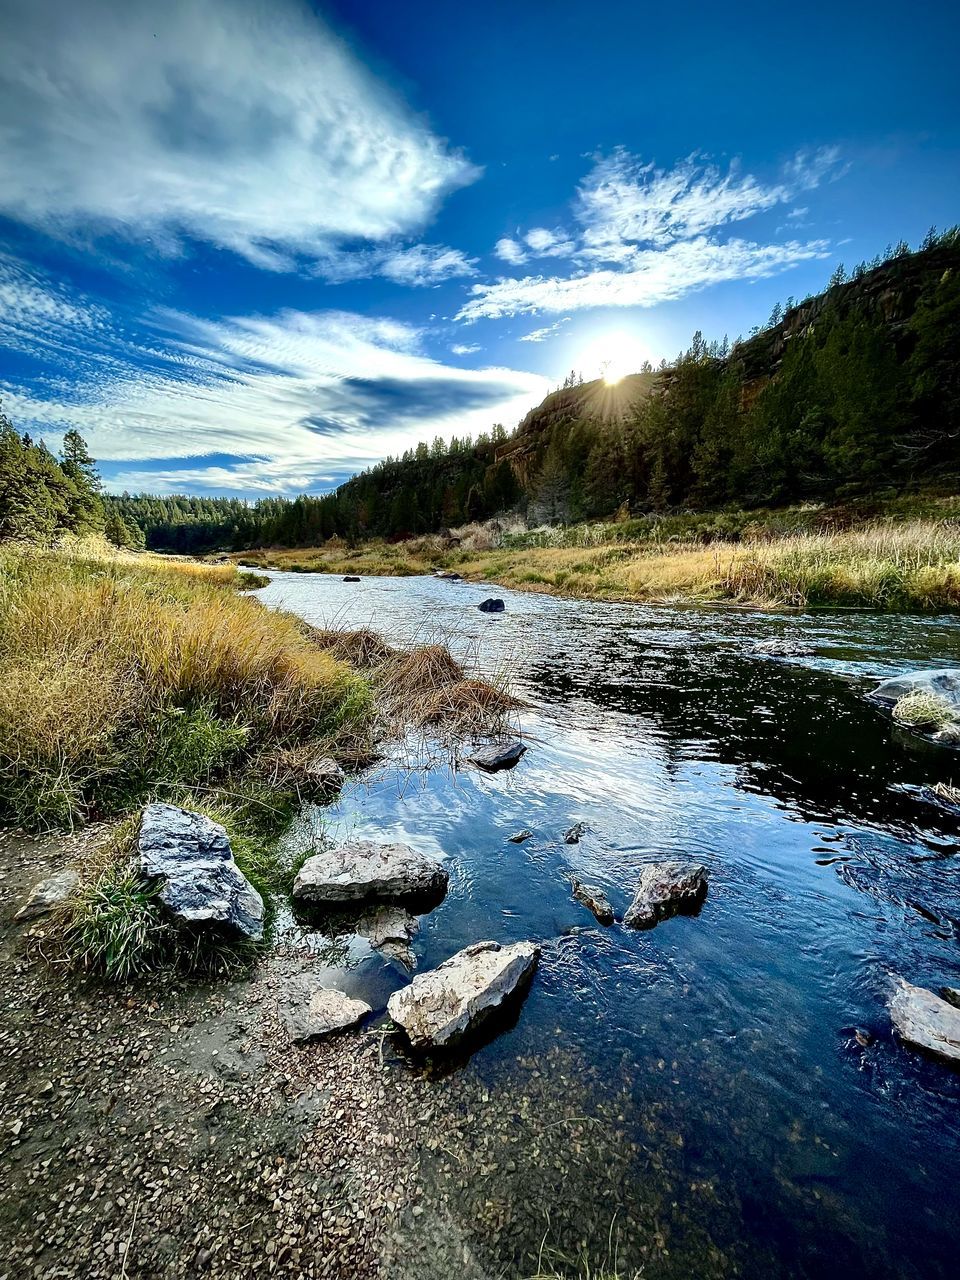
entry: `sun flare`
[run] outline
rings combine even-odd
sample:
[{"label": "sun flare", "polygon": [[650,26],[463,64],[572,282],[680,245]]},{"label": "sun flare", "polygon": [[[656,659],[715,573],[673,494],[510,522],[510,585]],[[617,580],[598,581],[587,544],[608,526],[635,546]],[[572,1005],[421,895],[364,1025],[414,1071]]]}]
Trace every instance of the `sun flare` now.
[{"label": "sun flare", "polygon": [[640,370],[645,354],[635,336],[622,331],[614,331],[600,335],[592,340],[580,355],[579,364],[586,379],[591,380],[598,377],[608,386],[615,386],[625,377]]}]

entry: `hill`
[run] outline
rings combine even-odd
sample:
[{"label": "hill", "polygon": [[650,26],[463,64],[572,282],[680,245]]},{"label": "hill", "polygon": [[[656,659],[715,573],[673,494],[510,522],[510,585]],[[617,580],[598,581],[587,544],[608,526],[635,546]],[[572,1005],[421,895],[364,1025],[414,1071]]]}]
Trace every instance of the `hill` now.
[{"label": "hill", "polygon": [[672,364],[630,375],[613,385],[598,381],[563,386],[530,411],[512,434],[497,425],[490,434],[422,444],[353,478],[330,495],[266,500],[249,507],[234,500],[129,497],[112,500],[123,520],[141,527],[151,548],[186,551],[265,546],[311,546],[337,536],[352,542],[375,537],[399,539],[517,510],[534,523],[565,523],[614,513],[766,507],[809,501],[834,502],[920,490],[957,489],[960,481],[960,234],[955,228],[912,252],[903,244],[872,265],[860,264],[849,280],[839,267],[821,295],[775,307],[768,323],[734,344],[707,343],[699,332]]}]

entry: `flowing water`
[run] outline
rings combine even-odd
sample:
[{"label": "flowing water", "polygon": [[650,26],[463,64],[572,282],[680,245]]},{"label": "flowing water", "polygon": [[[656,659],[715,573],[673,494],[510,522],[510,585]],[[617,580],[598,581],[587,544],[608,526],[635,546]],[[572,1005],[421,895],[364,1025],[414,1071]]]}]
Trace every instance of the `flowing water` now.
[{"label": "flowing water", "polygon": [[[618,1204],[605,1205],[608,1223],[656,1193],[671,1245],[643,1275],[842,1276],[944,1277],[957,1274],[960,1227],[960,1075],[900,1045],[891,1034],[886,1004],[893,974],[932,988],[960,984],[960,824],[922,799],[919,786],[960,777],[960,756],[900,734],[862,696],[874,679],[917,667],[958,664],[960,628],[955,620],[844,612],[795,615],[570,601],[503,591],[505,614],[476,611],[488,588],[428,579],[367,579],[352,585],[327,576],[277,573],[259,598],[319,625],[372,626],[396,644],[443,632],[454,650],[476,652],[485,671],[509,668],[515,690],[530,704],[521,719],[529,750],[515,770],[494,776],[442,767],[413,777],[397,762],[347,785],[337,806],[311,817],[329,833],[403,839],[445,860],[452,880],[445,902],[424,918],[414,945],[419,969],[430,968],[473,940],[534,938],[544,944],[541,967],[516,1023],[458,1069],[488,1086],[492,1107],[508,1112],[515,1073],[556,1061],[578,1064],[583,1090],[615,1098],[616,1115],[598,1145],[612,1152],[629,1139],[636,1158]],[[695,857],[710,868],[709,894],[699,917],[672,919],[645,933],[601,927],[570,895],[569,873],[603,887],[620,913],[629,902],[639,863],[660,856]],[[500,1251],[501,1274],[515,1274],[551,1221],[572,1249],[579,1217],[587,1250],[603,1253],[591,1192],[603,1179],[571,1145],[565,1178],[550,1181],[548,1207],[512,1197],[512,1253]],[[406,976],[400,967],[360,948],[346,958],[351,983],[379,1007]],[[777,636],[800,638],[816,647],[816,658],[788,660],[752,656],[753,642]],[[628,1232],[618,1248],[622,1275],[640,1264]],[[561,833],[579,820],[589,827],[579,845],[564,844]],[[524,827],[536,834],[520,846],[507,838]],[[471,1173],[458,1192],[469,1202]]]}]

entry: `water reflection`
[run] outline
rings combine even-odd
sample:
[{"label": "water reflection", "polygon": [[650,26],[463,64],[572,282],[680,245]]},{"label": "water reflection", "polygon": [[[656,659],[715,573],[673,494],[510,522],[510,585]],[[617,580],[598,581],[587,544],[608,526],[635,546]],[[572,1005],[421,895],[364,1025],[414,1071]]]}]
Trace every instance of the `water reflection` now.
[{"label": "water reflection", "polygon": [[[476,612],[484,588],[426,580],[369,580],[348,587],[319,575],[278,575],[260,597],[317,623],[370,624],[397,643],[422,637],[425,617],[463,654],[476,652],[489,671],[506,665],[530,707],[523,719],[531,750],[508,776],[436,770],[413,780],[391,763],[347,788],[335,809],[308,815],[315,832],[404,839],[445,859],[452,876],[447,900],[423,919],[413,947],[423,968],[475,940],[536,938],[545,945],[539,974],[516,1027],[472,1059],[465,1078],[487,1080],[503,1108],[519,1086],[520,1065],[562,1045],[595,1103],[624,1118],[602,1128],[607,1150],[637,1146],[619,1185],[626,1223],[632,1196],[665,1206],[659,1228],[640,1212],[619,1256],[649,1275],[836,1276],[866,1262],[871,1275],[939,1277],[954,1273],[960,1163],[956,1127],[960,1077],[893,1044],[885,1004],[891,973],[931,986],[959,982],[957,820],[924,802],[919,788],[955,778],[960,758],[897,735],[860,694],[873,680],[914,665],[947,666],[956,660],[958,629],[954,621],[849,614],[783,618],[747,611],[660,609],[572,602],[507,593],[503,616]],[[694,856],[710,867],[710,893],[699,919],[675,919],[646,934],[601,929],[569,893],[570,873],[601,886],[621,913],[630,899],[638,862],[653,855]],[[601,1227],[611,1214],[609,1181],[596,1169],[580,1178],[570,1168],[568,1191],[552,1186],[554,1226],[575,1254],[577,1221],[601,1257]],[[543,1205],[529,1191],[515,1196],[507,1238],[472,1240],[491,1269],[513,1274],[543,1235]],[[752,643],[779,634],[799,635],[818,650],[813,660],[752,657]],[[652,1261],[640,1236],[667,1229],[671,1245]],[[561,833],[579,820],[591,828],[579,845],[564,845]],[[469,1177],[458,1196],[467,1208],[483,1179]],[[522,827],[535,835],[519,846],[508,841]],[[380,993],[403,978],[377,976]]]}]

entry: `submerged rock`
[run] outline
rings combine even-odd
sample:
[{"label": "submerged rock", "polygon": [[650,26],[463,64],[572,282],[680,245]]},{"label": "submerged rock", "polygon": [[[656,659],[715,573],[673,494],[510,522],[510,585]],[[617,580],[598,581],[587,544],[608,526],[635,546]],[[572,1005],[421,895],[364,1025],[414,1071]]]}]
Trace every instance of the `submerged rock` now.
[{"label": "submerged rock", "polygon": [[508,837],[509,842],[519,844],[534,836],[534,832],[528,829],[524,829]]},{"label": "submerged rock", "polygon": [[401,906],[391,904],[371,911],[361,917],[356,926],[357,933],[367,939],[373,948],[380,951],[389,958],[397,961],[410,972],[416,967],[416,958],[410,944],[419,930],[419,918]]},{"label": "submerged rock", "polygon": [[927,989],[913,985],[901,978],[890,1004],[891,1019],[896,1030],[904,1041],[954,1062],[960,1063],[960,1009]]},{"label": "submerged rock", "polygon": [[624,925],[638,929],[652,928],[660,921],[682,912],[696,912],[707,893],[707,870],[700,864],[668,861],[649,865],[642,868],[634,899],[624,917]]},{"label": "submerged rock", "polygon": [[280,994],[281,1015],[293,1041],[302,1042],[323,1037],[355,1026],[372,1012],[372,1007],[362,1000],[352,998],[339,990],[323,986],[319,979],[309,974],[300,974],[288,980]]},{"label": "submerged rock", "polygon": [[499,598],[490,598],[483,601],[477,606],[479,610],[487,613],[502,612],[505,610],[505,604],[503,600]]},{"label": "submerged rock", "polygon": [[587,824],[579,822],[564,832],[563,839],[566,844],[575,844],[579,843],[581,839],[589,830]]},{"label": "submerged rock", "polygon": [[72,869],[63,869],[34,886],[27,901],[16,913],[14,920],[21,921],[34,919],[48,914],[61,904],[69,899],[76,891],[79,881],[78,872]]},{"label": "submerged rock", "polygon": [[613,907],[602,889],[594,886],[585,885],[575,877],[571,877],[571,885],[574,898],[589,909],[600,923],[606,925],[613,925],[615,918]]},{"label": "submerged rock", "polygon": [[319,790],[328,791],[337,791],[344,785],[346,775],[340,765],[330,757],[318,757],[307,764],[304,771],[309,782]]},{"label": "submerged rock", "polygon": [[261,897],[236,865],[226,831],[223,826],[202,815],[163,803],[153,803],[144,808],[136,848],[137,868],[145,877],[164,881],[159,893],[160,900],[179,923],[194,925],[199,924],[217,926],[252,941],[261,940],[264,929],[264,905]]},{"label": "submerged rock", "polygon": [[434,970],[422,974],[389,998],[388,1011],[393,1021],[402,1028],[413,1046],[419,1048],[452,1046],[476,1030],[509,1001],[520,998],[525,981],[533,975],[540,955],[540,946],[527,941],[505,946],[486,940],[463,949]]},{"label": "submerged rock", "polygon": [[485,771],[493,772],[514,767],[518,762],[527,749],[521,741],[516,740],[503,743],[491,744],[485,747],[480,748],[468,757],[469,761]]},{"label": "submerged rock", "polygon": [[768,640],[756,642],[753,646],[751,652],[756,655],[779,657],[806,657],[815,656],[815,649],[806,643],[785,638],[773,638]]},{"label": "submerged rock", "polygon": [[402,843],[378,843],[368,840],[351,840],[315,854],[305,861],[295,879],[292,896],[300,902],[334,906],[374,899],[396,901],[406,899],[441,901],[446,891],[449,873],[437,861]]}]

